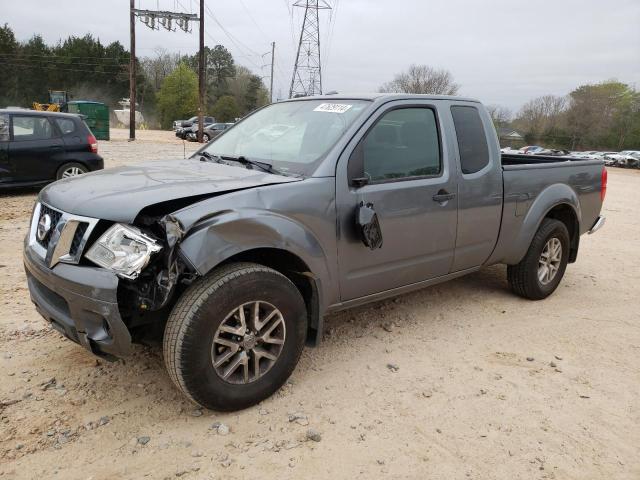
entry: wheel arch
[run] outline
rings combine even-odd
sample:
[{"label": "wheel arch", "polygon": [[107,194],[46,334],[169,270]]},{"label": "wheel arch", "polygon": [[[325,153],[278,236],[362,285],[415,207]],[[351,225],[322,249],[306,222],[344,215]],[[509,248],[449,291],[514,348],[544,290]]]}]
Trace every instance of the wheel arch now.
[{"label": "wheel arch", "polygon": [[574,262],[576,261],[579,244],[581,216],[580,202],[576,193],[569,185],[557,183],[549,186],[541,191],[529,208],[509,253],[505,257],[504,263],[512,265],[517,264],[525,255],[532,241],[542,222],[546,218],[552,218],[562,221],[570,232],[571,246],[569,261]]},{"label": "wheel arch", "polygon": [[226,211],[203,220],[192,227],[178,248],[180,255],[193,269],[198,275],[203,276],[220,266],[235,262],[253,262],[273,269],[281,273],[291,280],[301,293],[307,307],[308,321],[307,343],[316,345],[321,341],[325,299],[332,284],[327,255],[315,235],[302,225],[289,218],[267,212],[244,212],[239,216],[237,211]]},{"label": "wheel arch", "polygon": [[580,229],[580,225],[576,211],[572,205],[566,203],[562,203],[556,205],[548,211],[544,217],[558,220],[565,224],[569,232],[570,242],[569,263],[573,263],[576,261],[579,247]]},{"label": "wheel arch", "polygon": [[265,266],[277,271],[289,279],[296,287],[304,300],[307,312],[307,335],[306,340],[308,345],[316,346],[321,342],[322,322],[320,314],[319,292],[317,280],[311,272],[307,264],[298,256],[288,251],[277,248],[263,247],[246,250],[231,256],[219,264],[216,268],[229,264],[239,262],[250,262]]}]

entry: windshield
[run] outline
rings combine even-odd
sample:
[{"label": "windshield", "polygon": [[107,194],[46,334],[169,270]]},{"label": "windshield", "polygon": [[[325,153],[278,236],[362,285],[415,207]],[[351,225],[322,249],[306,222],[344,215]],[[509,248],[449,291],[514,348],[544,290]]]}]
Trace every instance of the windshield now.
[{"label": "windshield", "polygon": [[207,145],[204,150],[212,155],[235,157],[242,156],[252,160],[270,163],[281,172],[307,175],[312,173],[325,155],[370,102],[361,100],[336,100],[332,101],[328,100],[303,100],[273,104],[262,109],[251,115],[225,132]]}]

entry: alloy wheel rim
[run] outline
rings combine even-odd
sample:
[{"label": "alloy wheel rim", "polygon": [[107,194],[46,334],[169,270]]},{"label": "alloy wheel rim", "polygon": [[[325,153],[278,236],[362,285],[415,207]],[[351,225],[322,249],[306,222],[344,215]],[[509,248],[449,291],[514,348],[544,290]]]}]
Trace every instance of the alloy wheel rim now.
[{"label": "alloy wheel rim", "polygon": [[562,257],[562,245],[559,239],[554,237],[547,241],[543,249],[538,262],[538,278],[541,284],[546,285],[553,281],[557,274],[560,268]]},{"label": "alloy wheel rim", "polygon": [[67,178],[79,175],[83,173],[84,173],[83,170],[78,167],[69,167],[63,171],[62,178]]},{"label": "alloy wheel rim", "polygon": [[235,384],[245,384],[253,382],[265,375],[274,366],[282,351],[286,336],[286,328],[282,313],[272,304],[262,301],[251,301],[243,304],[233,309],[220,324],[214,335],[211,353],[211,361],[218,376],[225,382]]}]

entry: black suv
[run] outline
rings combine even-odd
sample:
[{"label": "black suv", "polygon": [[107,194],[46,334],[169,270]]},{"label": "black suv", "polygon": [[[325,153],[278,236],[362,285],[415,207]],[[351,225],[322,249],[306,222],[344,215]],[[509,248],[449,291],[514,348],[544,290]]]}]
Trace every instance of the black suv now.
[{"label": "black suv", "polygon": [[53,112],[45,112],[26,110],[0,110],[0,187],[31,186],[42,185],[59,179],[105,168],[102,157],[97,154],[98,149],[97,140],[79,115]]}]

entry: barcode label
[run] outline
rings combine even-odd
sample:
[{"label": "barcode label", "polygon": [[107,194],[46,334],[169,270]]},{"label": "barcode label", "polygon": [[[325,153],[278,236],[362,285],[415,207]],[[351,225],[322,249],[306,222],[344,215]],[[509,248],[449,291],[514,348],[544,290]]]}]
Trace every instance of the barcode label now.
[{"label": "barcode label", "polygon": [[314,111],[322,112],[337,113],[344,113],[350,109],[353,106],[349,104],[323,103],[316,107]]}]

